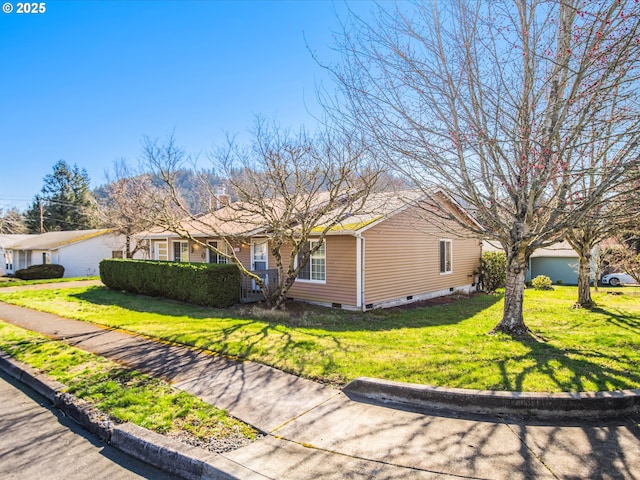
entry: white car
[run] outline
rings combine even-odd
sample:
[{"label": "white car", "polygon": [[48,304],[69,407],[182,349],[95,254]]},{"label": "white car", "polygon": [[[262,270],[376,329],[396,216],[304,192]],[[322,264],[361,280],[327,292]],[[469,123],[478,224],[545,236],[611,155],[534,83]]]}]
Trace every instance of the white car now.
[{"label": "white car", "polygon": [[630,275],[625,273],[611,273],[601,277],[601,284],[606,285],[617,286],[623,284],[635,284],[639,283]]}]

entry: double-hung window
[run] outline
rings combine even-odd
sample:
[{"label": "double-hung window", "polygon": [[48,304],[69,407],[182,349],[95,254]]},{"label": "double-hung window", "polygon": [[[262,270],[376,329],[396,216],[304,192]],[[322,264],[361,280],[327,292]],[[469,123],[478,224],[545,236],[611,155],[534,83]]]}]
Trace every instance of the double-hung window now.
[{"label": "double-hung window", "polygon": [[[308,261],[300,270],[297,277],[300,280],[322,282],[326,282],[326,252],[325,245],[323,242],[314,253],[312,253]],[[318,240],[310,240],[307,244],[304,250],[298,254],[298,262],[301,262],[304,254],[317,246],[319,242]]]},{"label": "double-hung window", "polygon": [[440,240],[439,245],[439,255],[440,273],[443,274],[452,272],[452,240]]}]

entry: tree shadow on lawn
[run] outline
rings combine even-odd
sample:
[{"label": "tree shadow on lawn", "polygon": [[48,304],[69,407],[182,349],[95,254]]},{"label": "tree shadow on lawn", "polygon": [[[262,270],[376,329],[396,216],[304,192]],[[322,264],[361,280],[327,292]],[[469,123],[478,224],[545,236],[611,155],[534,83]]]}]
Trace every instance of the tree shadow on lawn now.
[{"label": "tree shadow on lawn", "polygon": [[219,309],[180,302],[180,301],[144,295],[121,291],[113,290],[103,286],[91,287],[80,293],[70,295],[71,297],[97,305],[112,306],[141,313],[148,313],[176,317],[182,317],[186,316],[197,319],[204,319],[218,316],[227,318],[233,313],[229,310]]},{"label": "tree shadow on lawn", "polygon": [[[640,382],[640,371],[636,368],[624,369],[624,364],[620,362],[620,355],[603,353],[593,349],[559,348],[547,342],[541,342],[532,336],[516,337],[512,341],[517,341],[530,349],[527,353],[497,361],[506,391],[527,391],[524,387],[527,376],[534,374],[541,374],[548,378],[563,392],[576,392],[593,391],[593,387],[587,383],[596,385],[596,391],[609,391],[616,390],[637,389]],[[519,373],[513,374],[508,372],[506,363],[531,363],[532,360],[533,364],[523,369]]]},{"label": "tree shadow on lawn", "polygon": [[595,306],[589,309],[592,313],[598,313],[607,316],[607,320],[618,327],[629,331],[634,334],[640,334],[640,316],[611,310],[599,306]]},{"label": "tree shadow on lawn", "polygon": [[[229,309],[213,309],[155,297],[149,297],[123,292],[110,291],[102,287],[96,287],[72,296],[97,305],[117,306],[126,310],[177,317],[187,316],[192,319],[233,318],[234,322],[216,330],[216,337],[212,339],[204,324],[200,336],[197,325],[193,330],[184,333],[190,338],[186,338],[180,333],[167,333],[159,336],[162,340],[179,344],[188,345],[236,359],[244,359],[251,358],[253,353],[275,345],[282,358],[286,358],[296,366],[303,365],[310,355],[315,361],[321,356],[323,365],[333,365],[333,359],[328,355],[321,355],[324,347],[315,340],[320,339],[330,343],[337,351],[343,348],[340,340],[331,334],[323,335],[319,333],[303,332],[298,335],[307,335],[309,339],[294,338],[286,329],[286,322],[273,322],[241,315],[246,308],[236,307]],[[284,368],[284,370],[295,373],[296,369]],[[197,340],[193,341],[194,335]]]},{"label": "tree shadow on lawn", "polygon": [[[99,286],[73,296],[85,301],[101,305],[114,305],[132,311],[198,319],[232,318],[234,322],[216,331],[216,338],[212,339],[204,323],[202,335],[198,335],[198,328],[185,334],[198,337],[195,347],[238,358],[250,358],[261,351],[271,350],[278,352],[269,363],[284,370],[299,374],[307,363],[323,359],[322,371],[335,373],[334,359],[330,351],[348,349],[334,333],[346,331],[372,332],[404,328],[418,328],[459,323],[496,304],[503,297],[482,295],[456,300],[451,304],[432,307],[419,306],[414,308],[407,307],[363,313],[317,307],[305,304],[296,304],[295,308],[284,314],[255,316],[250,313],[256,308],[244,306],[227,309],[214,309],[195,306],[179,302],[112,291]],[[501,390],[522,391],[529,375],[545,375],[562,391],[584,391],[586,383],[589,389],[608,390],[635,388],[640,384],[640,372],[632,368],[625,370],[620,361],[620,356],[597,351],[555,346],[549,342],[541,342],[532,336],[508,340],[524,344],[528,352],[495,360],[501,373],[502,385],[495,387]],[[601,309],[618,327],[631,329],[635,333],[638,329],[638,318]],[[186,341],[180,333],[169,333],[161,338],[173,342],[193,345],[192,341]],[[512,362],[528,365],[515,372],[509,366]],[[295,338],[286,328],[301,327]]]},{"label": "tree shadow on lawn", "polygon": [[431,326],[450,325],[462,322],[491,307],[502,299],[501,295],[476,294],[469,296],[452,296],[443,301],[437,299],[396,308],[372,310],[367,312],[352,311],[318,306],[301,302],[290,302],[286,310],[273,312],[256,306],[238,305],[225,309],[215,309],[157,297],[152,297],[110,290],[105,287],[94,287],[72,296],[81,300],[98,305],[115,306],[132,311],[178,317],[188,317],[193,319],[232,318],[239,321],[260,322],[294,328],[321,329],[331,332],[356,331],[381,331],[405,328],[421,328]]}]

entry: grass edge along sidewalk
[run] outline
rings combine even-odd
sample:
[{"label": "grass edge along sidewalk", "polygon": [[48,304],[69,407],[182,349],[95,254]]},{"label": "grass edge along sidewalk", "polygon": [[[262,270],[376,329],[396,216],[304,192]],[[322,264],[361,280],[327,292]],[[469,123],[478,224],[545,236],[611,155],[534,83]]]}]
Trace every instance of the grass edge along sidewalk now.
[{"label": "grass edge along sidewalk", "polygon": [[360,376],[443,387],[499,391],[541,392],[548,393],[614,391],[640,388],[640,352],[636,347],[640,342],[640,289],[631,288],[603,290],[593,296],[599,306],[593,309],[572,309],[576,287],[555,287],[554,291],[526,290],[525,312],[528,326],[536,333],[535,338],[513,338],[503,335],[486,335],[500,318],[502,295],[484,295],[438,300],[434,306],[416,306],[363,313],[317,307],[293,303],[287,311],[272,312],[255,307],[242,306],[220,310],[112,291],[101,286],[78,288],[53,288],[0,294],[0,299],[8,303],[138,334],[172,344],[183,345],[229,357],[256,362],[308,379],[341,386]]},{"label": "grass edge along sidewalk", "polygon": [[225,412],[185,392],[174,389],[167,382],[124,367],[103,357],[89,353],[56,340],[0,321],[0,351],[58,383],[62,393],[68,393],[91,405],[94,410],[93,418],[96,424],[112,422],[117,425],[127,422],[195,447],[217,453],[233,450],[254,441],[260,434],[253,428],[230,416]]},{"label": "grass edge along sidewalk", "polygon": [[19,287],[24,286],[39,285],[56,284],[63,283],[88,282],[92,281],[96,282],[100,280],[100,276],[72,277],[49,279],[23,280],[13,277],[0,276],[0,288]]}]

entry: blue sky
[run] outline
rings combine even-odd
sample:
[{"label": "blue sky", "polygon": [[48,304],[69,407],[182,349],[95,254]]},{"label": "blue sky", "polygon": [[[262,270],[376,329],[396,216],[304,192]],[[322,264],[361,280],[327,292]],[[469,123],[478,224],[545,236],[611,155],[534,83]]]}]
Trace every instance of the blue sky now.
[{"label": "blue sky", "polygon": [[[45,1],[45,14],[16,14],[17,2],[1,0],[12,5],[13,13],[0,13],[0,163],[1,167],[0,208],[26,208],[43,186],[42,179],[59,159],[86,169],[95,187],[106,182],[105,171],[122,157],[135,164],[140,156],[142,136],[161,137],[174,133],[177,142],[193,153],[205,152],[224,139],[225,131],[234,134],[248,132],[257,113],[291,128],[316,125],[313,116],[321,113],[315,97],[317,85],[334,88],[323,69],[313,60],[305,42],[325,61],[336,60],[332,38],[346,9],[345,3],[320,0],[304,1],[123,1]],[[372,4],[362,1],[348,5],[365,16]]]}]

